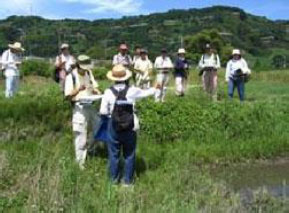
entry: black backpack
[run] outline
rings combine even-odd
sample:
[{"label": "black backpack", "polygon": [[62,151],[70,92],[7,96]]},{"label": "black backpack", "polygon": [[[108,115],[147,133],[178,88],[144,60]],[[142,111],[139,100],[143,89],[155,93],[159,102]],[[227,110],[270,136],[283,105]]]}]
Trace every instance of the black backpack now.
[{"label": "black backpack", "polygon": [[120,91],[118,91],[113,87],[111,87],[111,92],[115,95],[116,99],[114,107],[111,118],[112,118],[112,125],[115,131],[118,132],[122,132],[129,131],[133,130],[134,126],[134,112],[133,105],[132,103],[128,103],[126,97],[129,87],[130,86],[126,86],[124,90]]}]

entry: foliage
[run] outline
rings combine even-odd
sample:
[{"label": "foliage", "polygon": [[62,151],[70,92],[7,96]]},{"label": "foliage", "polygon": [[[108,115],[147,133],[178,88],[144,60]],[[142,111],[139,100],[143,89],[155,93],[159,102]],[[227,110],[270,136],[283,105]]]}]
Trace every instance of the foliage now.
[{"label": "foliage", "polygon": [[22,65],[21,66],[21,70],[22,74],[26,76],[27,75],[36,75],[44,77],[51,77],[53,73],[53,66],[48,62],[41,60],[37,60],[33,59],[35,60],[30,60],[24,61]]}]

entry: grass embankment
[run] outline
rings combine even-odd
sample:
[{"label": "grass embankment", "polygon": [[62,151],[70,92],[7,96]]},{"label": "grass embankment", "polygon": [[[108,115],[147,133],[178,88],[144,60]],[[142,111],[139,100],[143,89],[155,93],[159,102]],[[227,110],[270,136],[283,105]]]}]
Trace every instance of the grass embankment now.
[{"label": "grass embankment", "polygon": [[[225,97],[225,85],[221,80],[219,92],[221,99],[218,103],[211,103],[199,88],[191,88],[185,98],[179,99],[170,94],[166,105],[154,104],[152,100],[140,102],[139,107],[142,124],[142,130],[138,145],[136,184],[133,192],[128,193],[111,187],[108,182],[106,166],[107,162],[105,150],[99,147],[95,156],[88,159],[86,171],[80,171],[75,163],[70,122],[70,107],[59,94],[57,86],[46,80],[31,77],[25,78],[25,82],[22,86],[24,93],[12,100],[0,99],[0,139],[0,211],[9,212],[23,211],[30,212],[48,211],[87,212],[178,212],[193,212],[197,211],[212,212],[256,211],[254,210],[273,211],[286,208],[286,201],[275,201],[271,199],[260,197],[248,209],[243,206],[238,195],[222,184],[210,178],[207,168],[210,164],[236,162],[275,157],[287,154],[289,150],[289,134],[287,130],[289,119],[289,72],[266,72],[255,74],[247,87],[248,102],[241,104],[237,101],[229,102]],[[192,75],[193,83],[196,84],[197,77]],[[107,81],[101,83],[107,86]]]}]

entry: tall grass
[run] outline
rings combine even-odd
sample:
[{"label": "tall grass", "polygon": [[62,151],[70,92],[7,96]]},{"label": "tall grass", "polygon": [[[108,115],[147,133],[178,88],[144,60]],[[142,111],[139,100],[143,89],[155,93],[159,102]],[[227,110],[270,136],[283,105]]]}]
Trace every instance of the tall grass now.
[{"label": "tall grass", "polygon": [[[275,157],[287,154],[289,150],[289,134],[287,130],[289,107],[287,100],[289,88],[282,80],[288,77],[287,73],[279,74],[284,76],[277,81],[265,80],[267,75],[276,75],[264,72],[264,78],[255,77],[247,86],[248,102],[241,104],[236,100],[230,102],[222,95],[219,103],[213,103],[197,88],[191,88],[185,98],[177,98],[170,93],[166,105],[156,104],[151,100],[139,102],[138,106],[142,127],[138,144],[136,182],[133,192],[111,186],[107,177],[107,161],[105,147],[98,145],[95,156],[89,156],[85,171],[80,171],[75,162],[71,130],[71,110],[69,104],[63,100],[58,87],[51,82],[43,79],[28,78],[24,79],[23,94],[12,100],[0,99],[0,200],[0,211],[7,212],[145,212],[244,212],[260,210],[277,210],[289,208],[285,201],[272,201],[267,197],[256,195],[255,204],[250,208],[242,205],[239,195],[223,184],[212,179],[208,173],[207,167],[212,164],[236,162]],[[221,80],[219,94],[225,94],[225,85]],[[198,81],[193,73],[194,84]]]}]

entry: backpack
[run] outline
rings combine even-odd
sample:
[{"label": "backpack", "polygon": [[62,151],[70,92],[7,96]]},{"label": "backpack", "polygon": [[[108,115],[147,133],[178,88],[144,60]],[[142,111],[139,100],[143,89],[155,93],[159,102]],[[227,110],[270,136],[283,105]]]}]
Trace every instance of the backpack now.
[{"label": "backpack", "polygon": [[134,113],[133,104],[127,102],[126,96],[129,88],[129,86],[126,86],[124,90],[120,91],[118,91],[113,87],[111,87],[111,92],[115,95],[116,99],[114,107],[111,118],[112,120],[112,125],[113,129],[117,132],[122,132],[129,131],[133,130],[134,126]]},{"label": "backpack", "polygon": [[[60,81],[60,74],[61,68],[59,67],[55,67],[53,75],[53,78],[56,83],[59,83]],[[61,55],[59,55],[57,60],[61,61],[60,62],[61,65],[62,63],[62,59]]]}]

